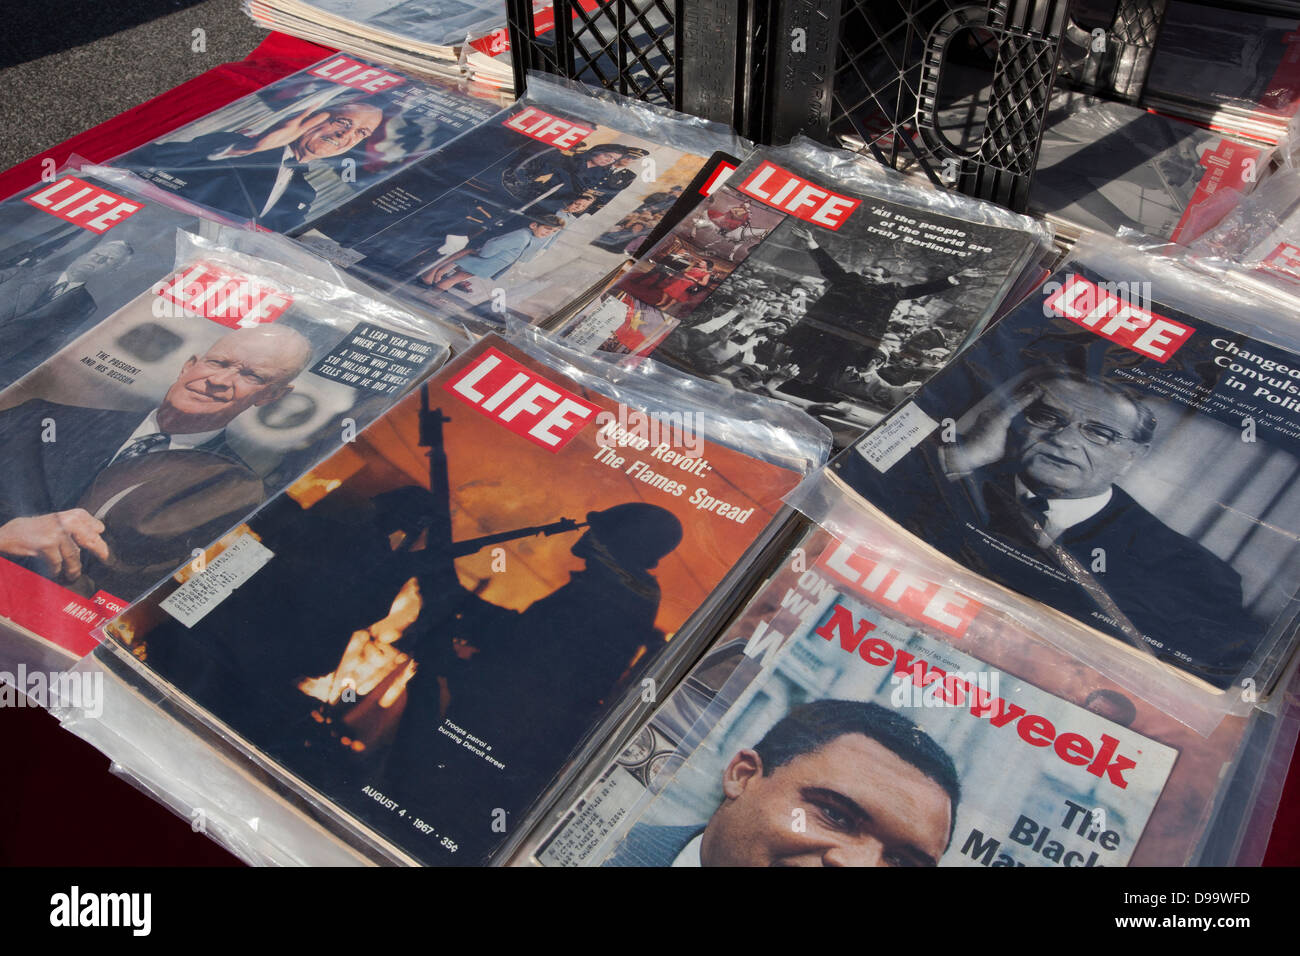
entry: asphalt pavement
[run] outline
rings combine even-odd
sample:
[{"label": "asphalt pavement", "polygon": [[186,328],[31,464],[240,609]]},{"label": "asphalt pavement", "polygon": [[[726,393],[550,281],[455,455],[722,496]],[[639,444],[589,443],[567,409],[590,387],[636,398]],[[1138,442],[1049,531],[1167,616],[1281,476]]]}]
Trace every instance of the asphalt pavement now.
[{"label": "asphalt pavement", "polygon": [[4,5],[6,28],[0,40],[0,127],[10,132],[0,142],[0,170],[9,167],[226,61],[243,59],[268,33],[242,12],[237,0],[25,0]]}]

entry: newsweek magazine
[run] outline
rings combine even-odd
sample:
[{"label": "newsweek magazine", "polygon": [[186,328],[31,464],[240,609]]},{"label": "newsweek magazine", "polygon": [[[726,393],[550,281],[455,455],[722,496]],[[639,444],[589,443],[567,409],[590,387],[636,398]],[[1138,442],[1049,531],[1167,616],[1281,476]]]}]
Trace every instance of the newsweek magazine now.
[{"label": "newsweek magazine", "polygon": [[535,75],[524,99],[431,156],[323,218],[298,237],[303,244],[378,288],[389,290],[433,312],[481,328],[501,328],[509,316],[537,325],[565,312],[627,262],[626,248],[638,238],[628,231],[629,216],[652,228],[717,149],[740,150],[742,141],[717,124]]},{"label": "newsweek magazine", "polygon": [[753,575],[752,555],[775,530],[783,496],[823,457],[829,442],[814,422],[772,403],[736,402],[668,375],[658,386],[646,374],[607,381],[598,362],[580,368],[563,357],[488,335],[331,458],[312,469],[213,548],[204,574],[178,574],[113,622],[107,630],[121,658],[237,748],[244,748],[291,792],[359,833],[381,860],[462,865],[497,861],[508,844],[523,835],[553,781],[583,764],[578,757],[675,667],[686,667],[721,599],[738,579]]},{"label": "newsweek magazine", "polygon": [[1110,239],[1082,243],[1041,289],[991,328],[905,404],[835,460],[823,475],[832,488],[848,488],[874,513],[967,569],[1084,625],[1091,645],[1110,637],[1117,647],[1160,659],[1188,681],[1187,695],[1218,691],[1226,710],[1236,698],[1234,684],[1263,696],[1289,652],[1295,622],[1300,510],[1296,377],[1300,364],[1288,309]]},{"label": "newsweek magazine", "polygon": [[564,338],[581,347],[654,358],[686,371],[791,402],[820,417],[844,444],[913,392],[990,318],[1025,268],[1050,241],[1050,231],[1041,224],[981,202],[919,185],[852,155],[803,140],[794,146],[758,151],[650,251],[596,303],[564,328]]},{"label": "newsweek magazine", "polygon": [[1082,229],[1113,236],[1123,226],[1186,245],[1211,228],[1265,177],[1273,152],[1266,146],[1251,144],[1174,119],[1067,90],[1054,92],[1044,126],[1038,161],[1030,191],[1030,210],[1075,235]]},{"label": "newsweek magazine", "polygon": [[964,594],[814,528],[792,549],[719,640],[532,856],[549,866],[640,865],[1056,866],[1184,865],[1192,861],[1214,811],[1220,780],[1238,752],[1247,720],[1229,717],[1207,739]]},{"label": "newsweek magazine", "polygon": [[367,424],[448,355],[446,329],[236,249],[240,239],[285,241],[232,231],[212,242],[180,232],[173,267],[162,280],[139,287],[134,298],[0,394],[0,439],[6,452],[6,471],[0,479],[0,620],[76,658],[96,646],[95,629]]},{"label": "newsweek magazine", "polygon": [[1221,9],[1175,0],[1166,9],[1143,95],[1144,102],[1156,108],[1273,143],[1280,141],[1300,106],[1300,20],[1295,16],[1273,16],[1261,12]]},{"label": "newsweek magazine", "polygon": [[338,53],[114,159],[112,165],[125,169],[177,196],[275,232],[288,233],[337,206],[374,183],[416,161],[494,114],[496,102],[461,90],[457,83],[429,78],[416,80],[390,68]]},{"label": "newsweek magazine", "polygon": [[9,385],[75,338],[89,330],[174,267],[176,229],[211,234],[218,226],[125,187],[126,179],[102,168],[88,166],[82,169],[69,168],[0,204],[0,389]]}]

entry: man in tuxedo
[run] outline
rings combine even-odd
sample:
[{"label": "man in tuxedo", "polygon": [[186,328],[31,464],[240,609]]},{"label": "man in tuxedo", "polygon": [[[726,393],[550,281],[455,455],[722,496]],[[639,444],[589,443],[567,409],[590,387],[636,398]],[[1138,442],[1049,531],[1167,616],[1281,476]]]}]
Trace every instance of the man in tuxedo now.
[{"label": "man in tuxedo", "polygon": [[371,136],[385,117],[381,109],[358,101],[306,112],[255,137],[222,131],[201,135],[190,141],[147,145],[128,154],[121,161],[130,168],[152,167],[167,174],[158,184],[194,201],[225,212],[247,217],[268,229],[284,233],[303,225],[317,194],[305,176],[312,164],[344,155]]},{"label": "man in tuxedo", "polygon": [[[190,356],[157,407],[143,416],[139,412],[95,409],[35,399],[0,412],[0,446],[6,449],[7,472],[0,488],[0,554],[60,583],[73,583],[82,575],[85,551],[104,563],[111,557],[105,522],[80,505],[89,487],[115,470],[164,471],[177,463],[171,453],[200,451],[226,464],[225,474],[214,474],[209,466],[204,477],[215,488],[236,484],[243,490],[258,479],[227,443],[225,427],[246,409],[267,405],[289,393],[294,379],[310,363],[311,351],[307,339],[288,327],[269,325],[233,331],[221,337],[201,355]],[[174,497],[205,492],[171,487],[167,493]],[[171,528],[179,536],[185,528]]]},{"label": "man in tuxedo", "polygon": [[[951,842],[961,785],[950,757],[937,743],[903,716],[876,703],[825,699],[797,706],[773,726],[753,748],[736,752],[722,774],[723,800],[705,825],[696,827],[634,826],[605,866],[935,866]],[[803,810],[804,828],[791,826],[794,810]]]},{"label": "man in tuxedo", "polygon": [[9,385],[81,331],[81,325],[94,315],[97,303],[84,285],[94,274],[118,269],[133,256],[133,248],[123,240],[107,240],[72,260],[62,271],[29,267],[17,267],[0,272],[0,388]]}]

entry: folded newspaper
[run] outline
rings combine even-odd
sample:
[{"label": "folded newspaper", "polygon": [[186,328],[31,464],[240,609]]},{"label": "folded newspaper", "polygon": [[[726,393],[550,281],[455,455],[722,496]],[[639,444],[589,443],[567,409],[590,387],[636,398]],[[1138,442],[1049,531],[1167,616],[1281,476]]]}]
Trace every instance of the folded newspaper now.
[{"label": "folded newspaper", "polygon": [[1020,276],[1050,243],[1051,229],[1024,216],[911,181],[853,155],[803,140],[794,145],[758,151],[637,263],[614,287],[564,328],[562,335],[576,347],[649,356],[689,372],[793,402],[819,417],[846,443],[908,396],[987,323]]},{"label": "folded newspaper", "polygon": [[1247,720],[1231,717],[1206,739],[962,593],[887,563],[878,555],[814,529],[799,542],[705,657],[535,852],[534,861],[553,866],[1005,866],[1078,867],[1188,864],[1211,820],[1221,780],[1238,752]]},{"label": "folded newspaper", "polygon": [[1222,690],[1240,682],[1263,694],[1291,651],[1296,613],[1300,531],[1300,344],[1289,309],[1112,240],[1083,242],[1040,290],[991,328],[914,396],[830,465],[824,480],[853,492],[876,512],[959,564],[1068,617],[1138,653],[1155,656],[1189,679]]}]

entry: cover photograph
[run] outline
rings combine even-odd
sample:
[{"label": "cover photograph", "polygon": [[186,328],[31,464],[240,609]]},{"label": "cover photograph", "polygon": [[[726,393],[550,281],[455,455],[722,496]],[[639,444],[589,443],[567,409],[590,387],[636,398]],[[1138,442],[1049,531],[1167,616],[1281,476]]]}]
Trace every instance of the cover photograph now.
[{"label": "cover photograph", "polygon": [[1230,718],[1207,739],[993,613],[969,596],[892,566],[872,552],[812,529],[716,644],[540,848],[535,861],[551,866],[985,866],[1078,867],[1189,864],[1212,817],[1221,776],[1238,752],[1246,719]]},{"label": "cover photograph", "polygon": [[497,112],[495,102],[463,92],[455,82],[426,78],[417,80],[382,65],[338,53],[122,155],[111,162],[179,197],[279,233],[288,233],[337,206],[365,188],[425,156]]},{"label": "cover photograph", "polygon": [[716,590],[749,571],[746,557],[772,530],[783,497],[816,462],[780,452],[779,428],[756,424],[772,450],[745,452],[722,414],[697,431],[690,421],[650,418],[654,404],[622,403],[601,393],[609,384],[584,373],[586,385],[565,372],[565,362],[489,335],[329,459],[316,466],[213,547],[204,572],[171,577],[106,628],[112,644],[168,697],[185,701],[206,724],[255,754],[286,787],[366,835],[384,859],[442,865],[495,863],[572,760],[629,701],[653,690],[668,656],[688,654]]},{"label": "cover photograph", "polygon": [[1295,425],[1300,362],[1286,306],[1226,290],[1222,283],[1111,240],[1080,245],[1043,287],[990,329],[912,398],[828,466],[833,483],[849,488],[876,511],[951,559],[1136,650],[1154,655],[1194,681],[1222,690],[1247,679],[1263,687],[1287,655],[1295,613],[1300,523],[1300,430]]},{"label": "cover photograph", "polygon": [[176,229],[211,232],[215,226],[122,186],[122,177],[99,178],[94,167],[64,170],[51,181],[42,182],[0,204],[0,388],[8,386],[73,339],[97,325],[145,287],[169,272],[174,263]]},{"label": "cover photograph", "polygon": [[802,141],[795,146],[758,151],[639,261],[605,296],[564,329],[566,339],[585,348],[647,356],[695,374],[789,401],[819,416],[840,437],[855,435],[909,395],[987,321],[1049,233],[1041,224],[980,202],[915,184],[849,154]]},{"label": "cover photograph", "polygon": [[433,324],[217,244],[183,234],[171,241],[182,249],[171,272],[0,394],[0,442],[7,466],[0,478],[0,618],[76,657],[94,647],[93,628],[127,605],[368,423],[448,354],[444,336]]},{"label": "cover photograph", "polygon": [[508,315],[538,325],[564,310],[626,262],[628,250],[662,218],[716,150],[737,151],[739,139],[716,124],[603,94],[587,94],[537,75],[523,100],[413,167],[374,188],[319,221],[298,237],[303,244],[377,287],[397,293],[438,314],[484,328],[501,328]]}]

